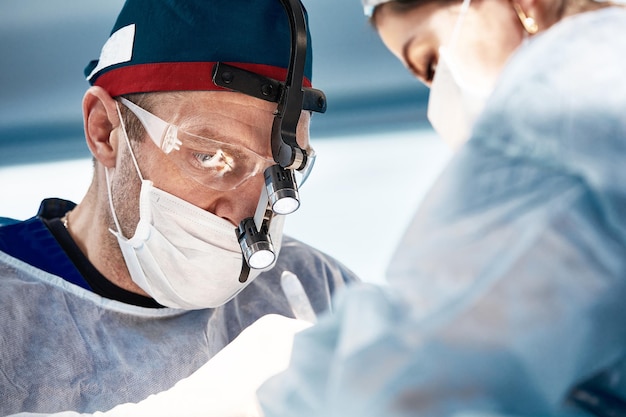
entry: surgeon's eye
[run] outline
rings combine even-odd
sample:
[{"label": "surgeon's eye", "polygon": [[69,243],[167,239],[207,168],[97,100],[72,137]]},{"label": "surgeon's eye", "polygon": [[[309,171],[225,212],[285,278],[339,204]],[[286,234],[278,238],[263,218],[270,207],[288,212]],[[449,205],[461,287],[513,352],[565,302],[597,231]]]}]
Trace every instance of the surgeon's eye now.
[{"label": "surgeon's eye", "polygon": [[194,153],[194,156],[200,164],[201,166],[205,166],[206,164],[210,163],[210,161],[213,157],[214,155],[207,154],[201,153]]},{"label": "surgeon's eye", "polygon": [[218,149],[215,154],[198,153],[194,153],[194,156],[199,163],[202,168],[222,170],[230,170],[234,169],[234,158],[225,153],[220,149]]}]

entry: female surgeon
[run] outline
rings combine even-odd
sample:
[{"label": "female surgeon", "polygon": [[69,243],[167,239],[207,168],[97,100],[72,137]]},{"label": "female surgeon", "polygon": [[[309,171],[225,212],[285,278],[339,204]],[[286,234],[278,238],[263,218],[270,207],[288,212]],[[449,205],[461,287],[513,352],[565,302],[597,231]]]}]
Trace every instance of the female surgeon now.
[{"label": "female surgeon", "polygon": [[258,394],[266,417],[309,416],[534,416],[626,415],[626,313],[626,79],[626,10],[619,6],[587,0],[395,0],[364,0],[364,6],[384,43],[415,76],[431,87],[428,116],[435,129],[457,151],[409,225],[388,270],[389,287],[358,286],[340,294],[334,316],[322,318],[317,325],[296,335],[289,369],[263,384]]}]

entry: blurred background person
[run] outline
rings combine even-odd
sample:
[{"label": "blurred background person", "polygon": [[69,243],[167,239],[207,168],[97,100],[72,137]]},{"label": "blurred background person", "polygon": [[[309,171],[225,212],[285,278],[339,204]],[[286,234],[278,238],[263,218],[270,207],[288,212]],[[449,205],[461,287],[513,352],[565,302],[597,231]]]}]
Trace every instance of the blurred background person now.
[{"label": "blurred background person", "polygon": [[290,368],[261,387],[259,393],[266,417],[291,416],[408,416],[485,415],[555,416],[623,412],[626,334],[622,301],[626,298],[626,172],[623,162],[626,151],[626,84],[623,80],[626,44],[626,12],[621,6],[585,0],[540,0],[390,1],[364,0],[365,11],[386,46],[430,91],[428,118],[439,135],[456,150],[453,157],[421,205],[391,261],[387,276],[391,288],[359,287],[340,294],[337,313],[295,337]]}]

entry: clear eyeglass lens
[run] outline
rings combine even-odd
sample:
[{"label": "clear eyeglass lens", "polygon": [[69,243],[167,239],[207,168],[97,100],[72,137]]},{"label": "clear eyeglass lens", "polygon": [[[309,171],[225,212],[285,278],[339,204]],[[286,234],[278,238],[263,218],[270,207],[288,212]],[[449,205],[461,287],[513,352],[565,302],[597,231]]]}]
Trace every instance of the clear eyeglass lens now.
[{"label": "clear eyeglass lens", "polygon": [[272,158],[262,156],[247,148],[188,133],[180,129],[175,125],[167,123],[155,115],[122,98],[122,103],[132,112],[136,115],[152,139],[175,164],[184,172],[199,183],[216,190],[225,191],[231,190],[242,184],[249,178],[258,174],[275,163]]},{"label": "clear eyeglass lens", "polygon": [[215,141],[179,131],[182,144],[179,150],[168,155],[180,168],[197,181],[211,188],[224,191],[231,190],[242,184],[245,180],[262,172],[265,168],[274,164],[272,158],[265,158],[245,148]]},{"label": "clear eyeglass lens", "polygon": [[302,187],[308,178],[313,168],[316,158],[316,154],[313,148],[308,148],[307,163],[305,167],[300,171],[295,171],[295,177],[298,188]]}]

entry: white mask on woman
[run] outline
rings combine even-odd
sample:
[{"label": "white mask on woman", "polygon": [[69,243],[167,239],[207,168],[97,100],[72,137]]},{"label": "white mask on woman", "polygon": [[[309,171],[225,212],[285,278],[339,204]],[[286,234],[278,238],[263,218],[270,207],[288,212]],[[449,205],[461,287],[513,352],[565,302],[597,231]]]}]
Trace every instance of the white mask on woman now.
[{"label": "white mask on woman", "polygon": [[[139,202],[140,219],[132,238],[124,238],[116,215],[111,196],[111,189],[108,168],[105,172],[110,206],[117,231],[109,230],[116,236],[132,280],[159,303],[167,307],[190,309],[212,308],[222,305],[231,299],[252,281],[264,270],[271,269],[274,264],[262,270],[251,269],[247,280],[243,284],[239,279],[244,262],[234,227],[230,222],[153,186],[152,181],[143,179],[122,122],[123,133],[137,172],[142,181]],[[280,250],[284,216],[273,217],[269,232],[277,255]]]},{"label": "white mask on woman", "polygon": [[476,87],[463,80],[460,69],[452,53],[456,43],[461,25],[469,7],[470,0],[464,0],[463,4],[448,47],[440,46],[438,63],[430,90],[427,116],[431,124],[440,137],[454,149],[458,148],[469,138],[474,122],[482,111],[486,101],[493,88]]}]

